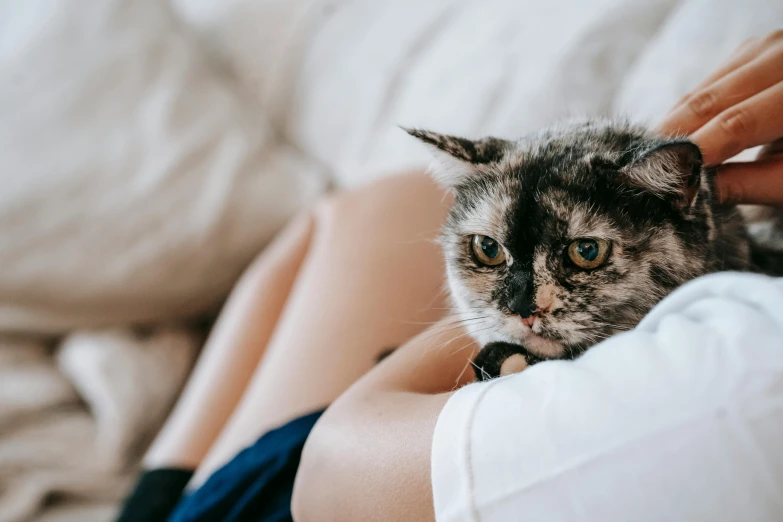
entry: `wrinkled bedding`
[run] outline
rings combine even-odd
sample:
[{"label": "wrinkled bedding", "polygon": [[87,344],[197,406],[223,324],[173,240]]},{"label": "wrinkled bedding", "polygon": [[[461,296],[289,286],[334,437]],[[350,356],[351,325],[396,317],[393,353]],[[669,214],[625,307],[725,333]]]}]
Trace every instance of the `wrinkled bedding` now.
[{"label": "wrinkled bedding", "polygon": [[[0,518],[3,522],[36,519],[46,513],[49,520],[106,521],[113,516],[117,501],[132,483],[135,464],[141,451],[160,426],[187,376],[198,350],[199,338],[194,332],[175,327],[167,327],[153,333],[139,334],[127,329],[73,332],[55,344],[15,339],[0,340]],[[50,509],[40,509],[50,503]]]},{"label": "wrinkled bedding", "polygon": [[[78,118],[52,121],[50,136],[38,136],[45,148],[68,133],[69,158],[101,158],[92,178],[118,184],[111,203],[78,199],[95,211],[60,228],[49,227],[39,211],[56,221],[57,201],[47,189],[55,186],[62,198],[84,193],[85,179],[75,181],[39,158],[41,151],[4,148],[18,142],[19,122],[70,112],[46,104],[69,103],[69,97],[52,97],[32,111],[0,122],[0,179],[29,199],[0,198],[0,232],[16,235],[0,238],[0,263],[16,267],[15,276],[0,277],[0,310],[24,310],[25,315],[0,315],[0,522],[31,520],[109,521],[132,479],[140,454],[165,417],[192,366],[202,339],[188,321],[213,312],[240,271],[284,221],[326,189],[325,175],[335,187],[350,187],[427,162],[426,152],[397,128],[398,124],[473,136],[491,133],[512,137],[566,116],[617,114],[652,122],[745,39],[783,26],[783,3],[776,0],[611,0],[538,2],[533,0],[261,0],[173,0],[164,9],[177,29],[176,52],[198,73],[184,76],[160,67],[168,55],[147,49],[146,61],[159,73],[133,77],[151,84],[134,90],[135,102],[117,108],[112,97],[102,105],[83,108],[84,114],[100,114],[100,127],[78,128]],[[150,154],[155,163],[136,163],[74,136],[122,124],[139,107],[166,112],[174,84],[184,93],[202,88],[205,93],[182,110],[187,117],[139,119],[133,137],[163,136],[161,144],[131,150],[136,156]],[[0,31],[0,58],[26,60],[28,38],[58,46],[58,39],[44,39],[51,2],[35,1],[10,31]],[[0,88],[0,108],[20,103],[20,92]],[[135,255],[122,264],[124,243],[102,238],[125,233]],[[96,61],[90,77],[100,78],[120,72]],[[153,40],[172,28],[158,24],[144,34]],[[200,102],[209,108],[209,119],[192,118]],[[24,184],[28,165],[34,166],[36,188]],[[145,219],[147,196],[155,201],[155,219]],[[182,267],[203,254],[197,270],[181,273]],[[73,83],[83,71],[76,67],[62,77]],[[168,228],[167,205],[181,210]],[[12,12],[11,2],[0,2],[0,18]],[[132,199],[122,199],[128,186],[136,188]],[[46,308],[46,296],[56,296],[56,306]],[[141,321],[148,326],[143,332],[130,327]],[[190,124],[198,127],[198,135],[187,134]],[[145,23],[144,18],[129,18],[128,23]],[[41,206],[20,208],[19,201]],[[154,231],[154,241],[140,241]]]}]

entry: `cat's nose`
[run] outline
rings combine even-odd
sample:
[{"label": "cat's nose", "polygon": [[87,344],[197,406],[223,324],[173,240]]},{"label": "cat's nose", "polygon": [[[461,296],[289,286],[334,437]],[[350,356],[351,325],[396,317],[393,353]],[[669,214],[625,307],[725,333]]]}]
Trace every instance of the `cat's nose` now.
[{"label": "cat's nose", "polygon": [[529,327],[533,328],[531,327],[534,325],[535,321],[538,316],[534,314],[535,315],[531,315],[528,317],[524,317],[521,319],[522,323]]},{"label": "cat's nose", "polygon": [[512,299],[509,305],[510,310],[524,319],[532,318],[532,317],[538,307],[529,300],[522,299],[516,298],[518,299]]}]

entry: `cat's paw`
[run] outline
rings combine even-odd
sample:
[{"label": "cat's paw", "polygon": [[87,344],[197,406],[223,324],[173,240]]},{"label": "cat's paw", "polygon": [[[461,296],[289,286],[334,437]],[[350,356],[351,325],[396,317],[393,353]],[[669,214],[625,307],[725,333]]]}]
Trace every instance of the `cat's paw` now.
[{"label": "cat's paw", "polygon": [[531,353],[522,346],[517,344],[502,342],[492,342],[484,346],[476,356],[473,361],[474,372],[477,380],[482,381],[509,374],[521,372],[529,366],[543,360],[543,359]]}]

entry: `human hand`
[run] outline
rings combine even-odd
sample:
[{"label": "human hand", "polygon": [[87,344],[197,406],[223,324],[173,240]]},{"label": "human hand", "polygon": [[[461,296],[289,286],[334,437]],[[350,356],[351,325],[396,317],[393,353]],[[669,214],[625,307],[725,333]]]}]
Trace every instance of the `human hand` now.
[{"label": "human hand", "polygon": [[674,107],[658,126],[658,130],[666,134],[689,135],[702,151],[705,165],[715,166],[744,150],[759,145],[765,145],[755,161],[723,164],[719,167],[717,177],[718,199],[725,203],[783,205],[783,30],[778,30],[762,39],[750,39],[738,48],[725,64],[706,79]]}]

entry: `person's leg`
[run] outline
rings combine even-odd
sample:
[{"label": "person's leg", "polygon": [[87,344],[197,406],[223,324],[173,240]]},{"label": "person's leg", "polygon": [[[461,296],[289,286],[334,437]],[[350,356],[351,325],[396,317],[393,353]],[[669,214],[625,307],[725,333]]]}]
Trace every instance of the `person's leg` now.
[{"label": "person's leg", "polygon": [[117,522],[154,522],[166,520],[180,499],[182,492],[196,468],[220,432],[244,391],[275,327],[312,237],[313,217],[308,213],[293,221],[248,268],[233,291],[208,339],[197,365],[177,405],[145,456],[144,467],[130,496],[126,499]]},{"label": "person's leg", "polygon": [[264,351],[282,311],[302,262],[306,255],[312,235],[313,219],[310,212],[300,216],[284,229],[246,271],[234,289],[210,335],[194,370],[174,410],[143,459],[145,468],[175,467],[195,470],[222,429],[243,394]]},{"label": "person's leg", "polygon": [[310,248],[267,350],[236,410],[199,468],[191,485],[199,485],[216,469],[265,432],[294,418],[326,406],[373,366],[378,355],[385,349],[398,346],[444,315],[444,271],[441,254],[435,240],[448,208],[444,193],[422,174],[385,179],[355,192],[340,195],[320,206],[315,213],[316,223]]}]

